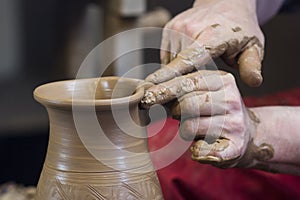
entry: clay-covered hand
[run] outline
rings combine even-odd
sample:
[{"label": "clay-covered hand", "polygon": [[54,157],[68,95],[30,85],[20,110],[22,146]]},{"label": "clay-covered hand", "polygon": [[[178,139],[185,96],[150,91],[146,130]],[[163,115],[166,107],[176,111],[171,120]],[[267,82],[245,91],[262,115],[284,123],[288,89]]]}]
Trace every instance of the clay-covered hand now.
[{"label": "clay-covered hand", "polygon": [[209,71],[203,70],[188,74],[154,86],[148,89],[141,103],[146,107],[156,103],[162,104],[174,100],[175,102],[171,108],[173,117],[181,120],[180,129],[180,133],[183,138],[187,140],[194,140],[196,141],[191,148],[192,155],[192,159],[204,163],[209,163],[221,167],[234,167],[238,166],[245,153],[256,127],[255,119],[252,114],[244,105],[232,74],[221,71]]},{"label": "clay-covered hand", "polygon": [[256,0],[196,0],[192,8],[180,14],[171,20],[164,28],[161,49],[161,61],[165,65],[159,70],[147,77],[147,80],[154,83],[160,83],[190,72],[197,68],[199,68],[208,62],[210,56],[213,58],[221,57],[231,67],[238,69],[242,80],[250,86],[258,86],[262,83],[261,68],[261,64],[264,52],[264,36],[259,26],[256,14]]}]

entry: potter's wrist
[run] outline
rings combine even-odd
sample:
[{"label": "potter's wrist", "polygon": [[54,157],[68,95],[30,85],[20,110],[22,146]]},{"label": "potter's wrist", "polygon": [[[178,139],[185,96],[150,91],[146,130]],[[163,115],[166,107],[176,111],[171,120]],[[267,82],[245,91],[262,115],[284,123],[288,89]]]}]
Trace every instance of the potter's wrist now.
[{"label": "potter's wrist", "polygon": [[237,166],[235,167],[245,168],[262,169],[260,170],[270,171],[270,168],[269,161],[274,155],[274,150],[273,146],[267,143],[261,139],[260,133],[264,132],[266,131],[261,130],[263,126],[262,127],[260,117],[255,111],[255,109],[247,108],[247,111],[249,115],[249,130],[248,128],[249,136],[249,140],[246,146],[246,149]]},{"label": "potter's wrist", "polygon": [[260,116],[258,116],[258,114],[253,109],[246,107],[246,109],[248,116],[248,128],[249,138],[251,139],[255,139],[257,136],[258,128],[260,127],[258,127],[260,123]]},{"label": "potter's wrist", "polygon": [[240,157],[236,166],[236,167],[243,168],[251,168],[259,162],[260,162],[259,156],[256,154],[260,153],[256,150],[258,149],[255,145],[256,138],[258,125],[260,122],[259,118],[253,110],[249,108],[245,108],[246,120],[246,124],[247,130],[245,133],[245,149]]}]

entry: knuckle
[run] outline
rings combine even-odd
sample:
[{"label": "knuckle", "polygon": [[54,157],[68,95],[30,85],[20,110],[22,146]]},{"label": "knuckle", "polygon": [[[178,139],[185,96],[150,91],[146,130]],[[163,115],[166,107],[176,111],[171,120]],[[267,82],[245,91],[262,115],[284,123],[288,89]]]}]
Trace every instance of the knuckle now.
[{"label": "knuckle", "polygon": [[180,110],[182,115],[187,116],[189,115],[190,107],[192,107],[188,105],[190,105],[189,100],[185,100],[181,102],[180,105]]},{"label": "knuckle", "polygon": [[172,25],[171,28],[172,30],[181,31],[184,26],[185,26],[183,22],[179,21],[175,21]]},{"label": "knuckle", "polygon": [[185,27],[184,25],[185,29],[185,33],[190,37],[196,36],[194,35],[196,34],[194,33],[199,32],[198,27],[195,23],[186,23],[185,21]]},{"label": "knuckle", "polygon": [[169,22],[165,24],[164,29],[166,30],[171,28],[173,23],[173,20],[169,21]]},{"label": "knuckle", "polygon": [[223,76],[224,80],[224,81],[229,82],[227,83],[235,84],[235,79],[234,75],[230,73],[227,73]]}]

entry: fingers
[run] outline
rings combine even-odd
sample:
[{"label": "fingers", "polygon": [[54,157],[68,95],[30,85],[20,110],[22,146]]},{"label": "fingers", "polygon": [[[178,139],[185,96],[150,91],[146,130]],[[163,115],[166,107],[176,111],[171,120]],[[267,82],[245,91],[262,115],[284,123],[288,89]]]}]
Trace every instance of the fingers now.
[{"label": "fingers", "polygon": [[260,52],[258,51],[262,51],[260,47],[259,48],[256,44],[245,50],[244,51],[240,56],[238,61],[239,67],[239,71],[241,78],[244,82],[250,86],[255,87],[260,86],[263,80],[263,78],[261,74],[261,68],[262,56]]},{"label": "fingers", "polygon": [[225,127],[225,116],[217,115],[219,116],[207,117],[199,117],[191,118],[187,119],[182,122],[181,121],[179,132],[182,138],[188,141],[196,140],[201,138],[209,141],[212,140],[225,137],[226,136],[226,132],[228,129],[228,127]]},{"label": "fingers", "polygon": [[[206,28],[201,32],[192,38],[188,37],[188,36],[174,30],[170,29],[165,29],[163,33],[161,57],[162,63],[168,66],[163,67],[147,77],[146,81],[152,82],[155,84],[161,83],[170,80],[174,78],[191,72],[197,69],[200,69],[208,63],[214,61],[212,59],[220,56],[227,50],[228,46],[226,41],[228,40],[227,37],[223,38],[222,35],[222,28],[219,24],[215,24]],[[184,45],[188,44],[192,44],[185,49],[181,50]],[[172,51],[168,54],[166,51],[167,50]],[[171,62],[167,64],[167,61]]]},{"label": "fingers", "polygon": [[224,151],[229,145],[229,140],[225,139],[217,139],[215,142],[211,143],[209,143],[204,140],[199,140],[190,148],[192,155],[192,159],[198,161],[207,163],[212,162],[220,162],[224,160],[224,159],[221,155],[222,151]]},{"label": "fingers", "polygon": [[227,138],[236,139],[240,138],[240,134],[244,132],[247,128],[243,117],[241,117],[241,114],[233,113],[232,114],[196,117],[184,119],[181,121],[180,128],[180,134],[183,139],[187,140],[191,140],[204,139],[202,138],[208,139]]},{"label": "fingers", "polygon": [[[145,80],[151,82],[155,84],[161,83],[172,79],[179,76],[189,73],[195,70],[195,66],[202,66],[206,64],[211,61],[210,55],[206,52],[204,48],[191,48],[181,51],[169,64],[165,66],[153,73],[148,76]],[[163,56],[166,56],[164,51],[163,53],[162,51]],[[167,58],[162,58],[165,59]]]},{"label": "fingers", "polygon": [[216,140],[212,143],[208,143],[204,140],[200,140],[195,143],[190,149],[192,154],[192,159],[199,162],[204,163],[212,164],[217,166],[220,167],[235,167],[233,166],[237,163],[234,162],[241,156],[241,150],[235,146],[235,145],[231,140],[224,138],[222,139],[218,139]]},{"label": "fingers", "polygon": [[[216,47],[205,47],[208,51],[195,48],[191,48],[181,52],[176,59],[173,60],[168,66],[163,68],[148,76],[145,80],[152,82],[156,84],[166,81],[183,74],[186,74],[192,71],[200,66],[207,64],[211,59],[210,55],[216,57],[221,55],[226,49],[225,45],[224,48],[221,44]],[[238,60],[239,69],[239,73],[242,80],[248,85],[252,87],[257,87],[261,85],[263,80],[261,73],[262,62],[262,58],[263,50],[256,44],[249,48],[244,50],[241,54]],[[226,60],[234,60],[232,58]],[[234,63],[232,61],[232,66]]]},{"label": "fingers", "polygon": [[172,114],[173,118],[179,119],[183,119],[197,117],[201,116],[224,115],[230,112],[231,107],[228,102],[226,98],[226,95],[224,90],[219,90],[221,91],[211,92],[205,92],[201,91],[193,92],[183,96],[183,97],[179,98],[178,102],[173,106],[172,110]]},{"label": "fingers", "polygon": [[240,116],[216,115],[218,116],[206,117],[190,118],[182,122],[180,128],[180,134],[183,139],[190,140],[197,140],[193,146],[191,147],[192,159],[198,161],[202,163],[208,163],[213,164],[219,166],[224,166],[229,163],[234,163],[235,159],[239,158],[243,151],[244,139],[240,134],[244,129],[242,124],[243,120]]},{"label": "fingers", "polygon": [[207,163],[215,165],[222,167],[228,164],[231,164],[239,158],[242,153],[244,143],[239,131],[243,129],[241,126],[242,120],[240,116],[216,115],[216,116],[192,118],[187,119],[182,122],[180,126],[179,132],[182,138],[186,140],[197,140],[193,146],[191,147],[192,159],[198,161],[202,163]]},{"label": "fingers", "polygon": [[201,70],[184,76],[178,77],[154,86],[148,89],[145,94],[141,102],[143,107],[147,108],[155,104],[164,104],[174,99],[179,98],[184,95],[191,92],[196,91],[214,91],[218,90],[223,87],[224,83],[223,82],[222,75],[225,75],[226,73],[222,71],[215,71]]},{"label": "fingers", "polygon": [[[157,84],[171,79],[178,76],[189,73],[194,70],[202,67],[214,58],[221,56],[225,62],[234,68],[238,67],[241,78],[247,85],[254,87],[260,86],[263,80],[261,73],[261,64],[263,57],[263,48],[257,37],[245,37],[245,34],[241,28],[237,27],[233,29],[229,29],[226,27],[219,24],[214,24],[204,29],[197,35],[193,43],[187,49],[180,52],[176,59],[175,57],[178,51],[183,48],[182,40],[184,42],[185,37],[179,33],[170,29],[168,31],[164,31],[165,35],[162,42],[168,44],[163,44],[162,46],[173,52],[169,53],[161,50],[161,56],[163,64],[167,64],[167,61],[171,61],[167,66],[148,76],[146,80]],[[245,49],[246,45],[251,47]]]}]

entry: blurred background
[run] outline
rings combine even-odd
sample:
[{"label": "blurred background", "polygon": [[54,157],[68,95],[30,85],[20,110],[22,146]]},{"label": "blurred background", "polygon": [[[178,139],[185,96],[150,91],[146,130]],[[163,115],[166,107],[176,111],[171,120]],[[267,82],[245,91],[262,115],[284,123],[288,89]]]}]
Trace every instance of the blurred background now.
[{"label": "blurred background", "polygon": [[[193,0],[179,1],[161,0],[112,0],[108,1],[94,0],[67,0],[63,1],[57,0],[0,0],[0,7],[0,135],[0,184],[9,181],[27,185],[36,185],[46,152],[48,137],[48,121],[47,114],[44,108],[33,100],[32,94],[35,87],[44,83],[52,81],[75,78],[80,64],[90,51],[102,41],[110,36],[130,28],[148,26],[162,27],[172,17],[192,6]],[[253,89],[246,86],[238,80],[238,84],[244,96],[259,96],[300,86],[298,55],[300,43],[300,28],[299,24],[300,13],[294,11],[293,7],[284,7],[276,17],[262,27],[266,35],[266,54],[264,62],[264,82],[262,87]],[[133,52],[117,60],[106,70],[105,75],[121,75],[132,67],[145,63],[159,63],[159,50],[147,49],[146,50]],[[125,38],[117,42],[113,47],[108,49],[107,53],[114,54],[122,47],[128,45],[141,45],[147,43],[160,42],[161,33],[149,33],[142,35]],[[142,79],[158,67],[138,70],[135,76]],[[219,63],[220,68],[227,68]]]}]

